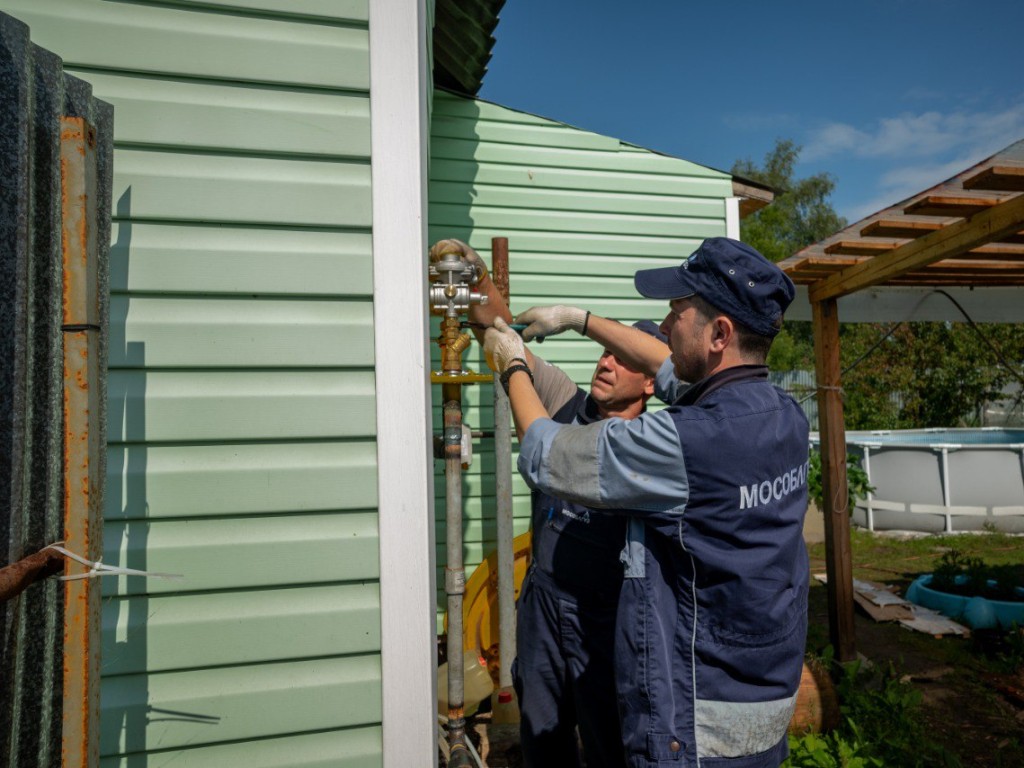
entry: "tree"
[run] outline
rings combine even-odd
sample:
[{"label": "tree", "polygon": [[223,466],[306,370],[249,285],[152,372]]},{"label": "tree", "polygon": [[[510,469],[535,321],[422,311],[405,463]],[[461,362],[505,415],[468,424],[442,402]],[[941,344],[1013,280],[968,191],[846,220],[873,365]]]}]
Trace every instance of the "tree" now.
[{"label": "tree", "polygon": [[[1012,381],[1020,381],[1019,363],[1024,357],[1024,327],[1010,324],[988,324],[972,327],[966,323],[911,322],[898,324],[893,330],[877,324],[841,325],[841,363],[844,368],[855,366],[843,376],[845,420],[850,429],[891,429],[935,427],[981,426],[980,415],[987,402],[1002,399],[1003,388]],[[998,358],[982,336],[1001,351]]]},{"label": "tree", "polygon": [[733,174],[773,187],[777,193],[772,204],[741,221],[741,238],[768,258],[776,262],[789,257],[799,250],[832,234],[846,226],[846,221],[835,212],[828,200],[835,186],[835,179],[830,174],[821,173],[802,179],[794,179],[794,167],[802,147],[787,139],[778,139],[773,149],[766,154],[763,166],[758,168],[750,159],[737,161],[732,168]]},{"label": "tree", "polygon": [[[765,156],[763,166],[757,166],[750,159],[738,160],[730,171],[735,175],[770,186],[776,191],[773,203],[741,221],[741,239],[775,262],[788,258],[799,250],[832,234],[845,226],[847,222],[835,212],[828,200],[837,182],[830,174],[822,173],[802,179],[794,179],[794,167],[802,148],[789,139],[777,139],[774,147]],[[773,344],[768,363],[775,370],[814,369],[812,328],[810,322],[787,322]]]},{"label": "tree", "polygon": [[[840,324],[845,420],[849,429],[951,427],[978,423],[978,415],[986,403],[997,398],[1009,381],[1022,381],[1019,371],[1011,373],[979,334],[993,342],[1010,366],[1019,369],[1024,356],[1024,327],[1001,324],[972,327],[965,323],[915,322],[892,327],[878,324]],[[778,139],[760,167],[748,159],[735,162],[731,173],[773,187],[777,194],[772,204],[741,221],[741,238],[773,261],[781,260],[845,227],[847,222],[835,212],[828,200],[836,182],[830,174],[823,173],[801,179],[794,178],[794,170],[801,148],[790,140]],[[789,321],[773,344],[768,363],[775,370],[814,369],[812,324]]]}]

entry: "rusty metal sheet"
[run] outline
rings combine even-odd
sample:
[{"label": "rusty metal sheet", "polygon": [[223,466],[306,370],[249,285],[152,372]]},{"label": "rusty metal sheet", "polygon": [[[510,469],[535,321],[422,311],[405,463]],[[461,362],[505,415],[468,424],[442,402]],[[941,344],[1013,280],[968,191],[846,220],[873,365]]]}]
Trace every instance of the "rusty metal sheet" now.
[{"label": "rusty metal sheet", "polygon": [[[60,149],[63,279],[64,382],[64,499],[65,547],[94,562],[102,557],[99,462],[104,449],[99,443],[99,391],[98,348],[100,335],[95,210],[97,193],[95,129],[83,118],[62,117]],[[99,763],[100,585],[97,580],[87,578],[65,582],[64,637],[64,696],[62,742],[64,768],[91,768]],[[68,560],[65,575],[81,573],[86,566]]]}]

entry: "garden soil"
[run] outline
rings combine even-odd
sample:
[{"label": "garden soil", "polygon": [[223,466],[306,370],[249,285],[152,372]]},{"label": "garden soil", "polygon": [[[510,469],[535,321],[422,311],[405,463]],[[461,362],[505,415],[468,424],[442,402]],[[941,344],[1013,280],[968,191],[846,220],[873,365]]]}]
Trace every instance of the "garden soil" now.
[{"label": "garden soil", "polygon": [[[997,676],[976,663],[979,653],[996,654],[1007,649],[998,647],[1002,636],[975,631],[970,639],[952,636],[934,637],[910,630],[895,622],[876,622],[858,606],[854,617],[856,651],[864,663],[877,664],[893,663],[904,679],[921,692],[922,708],[930,737],[958,757],[965,768],[1024,768],[1024,668]],[[826,587],[812,578],[809,605],[809,644],[826,641],[828,636],[828,607]],[[821,513],[812,506],[808,513],[804,536],[809,546],[824,541],[824,527]],[[825,571],[824,560],[811,558],[811,574]],[[894,574],[894,583],[905,581]]]}]

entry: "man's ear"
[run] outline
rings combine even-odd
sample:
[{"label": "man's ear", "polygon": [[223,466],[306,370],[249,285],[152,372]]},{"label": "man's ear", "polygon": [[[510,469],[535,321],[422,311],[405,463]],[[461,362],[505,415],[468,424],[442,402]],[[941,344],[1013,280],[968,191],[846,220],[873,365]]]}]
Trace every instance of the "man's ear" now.
[{"label": "man's ear", "polygon": [[713,353],[720,353],[724,351],[732,341],[735,335],[735,326],[730,318],[723,315],[716,316],[711,324],[712,328],[712,333],[710,341],[710,351]]},{"label": "man's ear", "polygon": [[653,378],[648,377],[644,379],[644,385],[642,390],[645,400],[653,396],[654,392],[655,383]]}]

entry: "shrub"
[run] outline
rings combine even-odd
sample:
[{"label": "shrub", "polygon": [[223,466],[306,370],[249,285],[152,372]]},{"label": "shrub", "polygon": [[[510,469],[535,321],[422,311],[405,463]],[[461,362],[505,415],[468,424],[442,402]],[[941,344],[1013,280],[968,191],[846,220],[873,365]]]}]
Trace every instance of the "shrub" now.
[{"label": "shrub", "polygon": [[959,768],[961,764],[958,758],[927,738],[921,712],[921,694],[908,683],[902,681],[893,664],[866,669],[858,661],[845,665],[837,686],[842,716],[841,726],[832,733],[790,736],[790,755],[782,768],[880,768],[892,766],[903,768]]},{"label": "shrub", "polygon": [[[852,454],[847,454],[847,468],[848,512],[852,512],[858,498],[866,498],[867,494],[874,491],[874,487],[870,485],[868,476],[862,467],[859,458]],[[823,496],[824,492],[822,476],[822,460],[820,450],[811,450],[809,457],[808,486],[809,495],[819,509],[823,510]]]},{"label": "shrub", "polygon": [[981,558],[967,556],[954,549],[946,552],[936,561],[928,587],[941,592],[969,597],[978,596],[993,600],[1020,602],[1024,601],[1024,596],[1016,589],[1024,585],[1024,566],[1017,564],[994,566],[987,565]]}]

